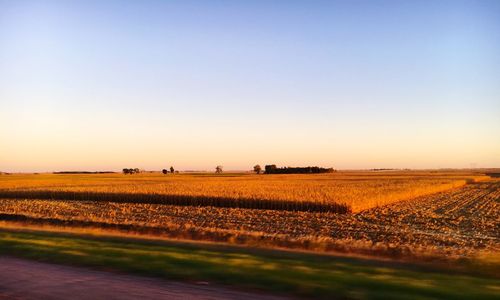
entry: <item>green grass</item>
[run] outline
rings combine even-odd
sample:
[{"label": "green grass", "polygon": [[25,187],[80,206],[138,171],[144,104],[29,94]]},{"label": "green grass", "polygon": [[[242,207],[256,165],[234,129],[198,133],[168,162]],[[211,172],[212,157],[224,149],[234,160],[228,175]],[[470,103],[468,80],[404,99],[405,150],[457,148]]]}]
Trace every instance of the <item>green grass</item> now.
[{"label": "green grass", "polygon": [[50,262],[85,266],[170,279],[189,280],[201,280],[245,288],[310,297],[335,298],[384,299],[491,299],[500,297],[500,281],[496,279],[477,276],[431,271],[405,265],[362,259],[337,257],[280,251],[246,249],[235,247],[174,242],[157,242],[135,239],[92,237],[84,235],[1,229],[0,234],[0,254],[9,255]]}]

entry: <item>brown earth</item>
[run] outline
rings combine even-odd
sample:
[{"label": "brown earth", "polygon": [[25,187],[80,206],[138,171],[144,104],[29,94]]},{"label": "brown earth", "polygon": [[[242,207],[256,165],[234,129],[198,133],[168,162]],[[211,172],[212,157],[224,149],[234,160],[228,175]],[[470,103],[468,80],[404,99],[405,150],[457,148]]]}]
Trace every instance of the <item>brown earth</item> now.
[{"label": "brown earth", "polygon": [[472,255],[480,251],[500,251],[500,179],[486,182],[474,183],[464,187],[368,210],[355,214],[318,213],[211,207],[192,207],[137,203],[118,203],[91,201],[70,201],[1,199],[0,204],[0,219],[37,223],[117,229],[123,231],[146,233],[168,237],[219,241],[235,243],[310,249],[315,250],[319,248],[360,252],[381,252],[392,255],[410,255],[414,253],[432,253],[463,256]]}]

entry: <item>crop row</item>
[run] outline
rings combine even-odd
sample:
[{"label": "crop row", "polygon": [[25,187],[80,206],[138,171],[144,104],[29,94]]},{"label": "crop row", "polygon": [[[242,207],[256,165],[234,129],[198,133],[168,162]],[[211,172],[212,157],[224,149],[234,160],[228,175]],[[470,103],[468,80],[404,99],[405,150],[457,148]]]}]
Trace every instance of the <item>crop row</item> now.
[{"label": "crop row", "polygon": [[438,192],[465,185],[469,181],[483,179],[477,174],[442,174],[407,172],[390,174],[381,174],[361,173],[302,175],[241,175],[217,177],[186,175],[158,176],[148,174],[131,177],[119,174],[105,175],[53,175],[5,176],[0,179],[0,198],[23,199],[45,199],[91,201],[104,201],[124,203],[139,203],[162,204],[185,206],[210,206],[228,208],[244,208],[295,211],[349,213],[367,209]]},{"label": "crop row", "polygon": [[61,200],[84,201],[97,201],[123,203],[141,203],[171,205],[182,206],[196,206],[201,207],[208,206],[228,208],[244,208],[249,209],[272,210],[299,211],[320,212],[347,213],[351,211],[350,207],[345,204],[333,203],[322,203],[306,201],[271,200],[261,199],[229,198],[214,196],[198,196],[184,195],[123,193],[83,192],[62,191],[40,190],[32,191],[0,191],[0,198],[21,199],[40,199]]},{"label": "crop row", "polygon": [[119,203],[95,201],[59,201],[28,199],[0,199],[0,219],[37,222],[45,222],[70,226],[92,226],[102,228],[114,228],[127,231],[157,234],[164,236],[243,243],[254,243],[260,245],[272,244],[286,247],[323,248],[356,247],[372,251],[374,247],[410,252],[427,251],[439,251],[454,254],[472,252],[479,250],[500,250],[500,181],[496,182],[469,185],[463,188],[368,210],[355,214],[346,214],[299,212],[229,208],[172,206],[146,203]]}]

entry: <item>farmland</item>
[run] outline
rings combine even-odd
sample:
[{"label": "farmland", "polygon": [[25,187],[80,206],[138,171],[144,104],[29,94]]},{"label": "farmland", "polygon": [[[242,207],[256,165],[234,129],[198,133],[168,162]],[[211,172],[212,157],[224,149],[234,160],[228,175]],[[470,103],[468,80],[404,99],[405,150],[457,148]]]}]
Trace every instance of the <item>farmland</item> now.
[{"label": "farmland", "polygon": [[[4,176],[0,192],[11,197],[0,200],[0,219],[25,223],[113,230],[123,233],[147,234],[162,237],[225,242],[257,246],[295,248],[320,251],[336,251],[383,255],[393,257],[461,257],[475,255],[478,251],[495,252],[499,250],[499,217],[500,180],[480,181],[486,179],[482,175],[450,173],[356,173],[336,175],[262,176],[249,175],[217,177],[185,175],[165,177],[150,174],[136,177],[121,175],[89,175],[85,176],[61,175]],[[292,203],[294,194],[299,202],[312,199],[314,195],[321,195],[323,202],[339,200],[355,204],[354,213],[295,211],[294,206],[276,209],[256,209],[202,205],[167,205],[149,200],[144,194],[179,193],[182,191],[207,197],[212,194],[246,197],[264,197],[263,202],[281,198]],[[96,197],[106,192],[142,197],[143,201],[108,201]],[[63,191],[76,194],[63,194],[62,199],[37,199],[40,193]],[[363,200],[378,205],[362,211]],[[480,182],[453,189],[473,179]],[[12,196],[21,192],[30,197],[17,198]],[[300,191],[301,183],[310,194]],[[269,191],[270,195],[266,199],[263,191]],[[76,200],[68,195],[84,197]],[[414,194],[412,201],[403,201]],[[388,198],[382,206],[384,193]],[[445,187],[449,189],[433,194]]]},{"label": "farmland", "polygon": [[162,175],[158,174],[16,175],[0,175],[0,253],[56,263],[87,266],[180,280],[205,280],[259,290],[310,297],[381,298],[406,296],[448,298],[461,298],[464,294],[455,292],[462,287],[470,297],[488,298],[497,296],[500,243],[500,180],[479,173],[451,172],[350,172],[308,175],[196,174]]},{"label": "farmland", "polygon": [[108,175],[20,175],[4,176],[0,178],[0,198],[14,198],[76,200],[180,205],[281,210],[292,211],[335,212],[339,213],[356,212],[371,208],[438,192],[465,185],[467,182],[483,180],[488,177],[477,174],[453,172],[446,173],[430,172],[346,172],[342,173],[313,175],[260,175],[231,174],[220,176],[215,176],[207,174],[166,176],[157,174],[125,175],[118,174]]}]

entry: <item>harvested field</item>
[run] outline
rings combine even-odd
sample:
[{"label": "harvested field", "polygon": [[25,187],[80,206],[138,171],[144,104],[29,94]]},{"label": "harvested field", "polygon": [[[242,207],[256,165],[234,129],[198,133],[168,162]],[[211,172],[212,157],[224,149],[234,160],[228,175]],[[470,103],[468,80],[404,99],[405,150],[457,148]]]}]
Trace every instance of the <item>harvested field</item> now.
[{"label": "harvested field", "polygon": [[315,250],[335,250],[365,253],[380,253],[393,256],[427,254],[465,256],[472,255],[480,251],[500,252],[500,180],[469,184],[464,187],[368,210],[355,214],[347,214],[300,212],[211,207],[190,207],[143,203],[119,203],[95,201],[66,201],[1,199],[0,204],[0,219],[21,221],[36,224],[76,226],[117,229],[123,231],[146,233],[170,237],[218,241],[246,244],[300,248]]},{"label": "harvested field", "polygon": [[263,175],[233,174],[218,176],[206,174],[192,175],[173,175],[167,176],[155,174],[127,175],[116,174],[92,175],[18,175],[0,177],[0,197],[19,199],[46,199],[157,204],[164,204],[184,206],[208,206],[228,208],[248,208],[252,209],[340,213],[355,212],[420,196],[447,190],[464,185],[468,182],[481,181],[488,177],[479,174],[452,172],[345,172],[343,173],[308,175]]}]

